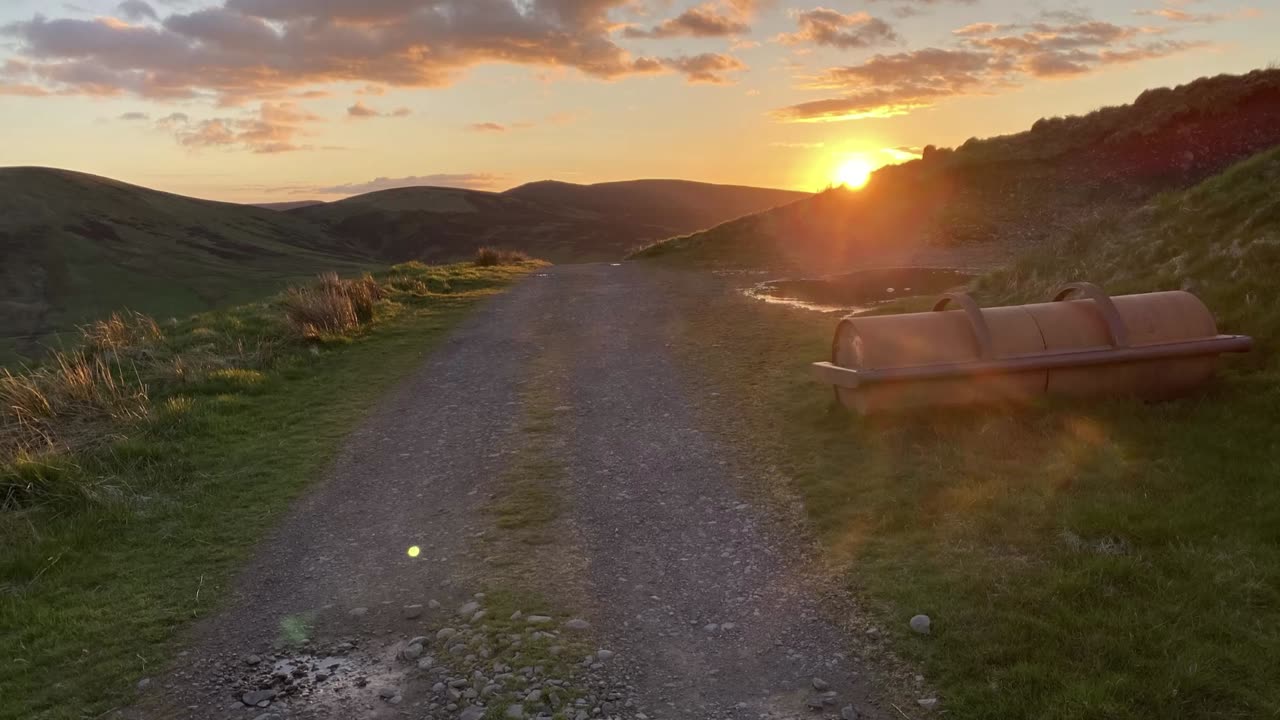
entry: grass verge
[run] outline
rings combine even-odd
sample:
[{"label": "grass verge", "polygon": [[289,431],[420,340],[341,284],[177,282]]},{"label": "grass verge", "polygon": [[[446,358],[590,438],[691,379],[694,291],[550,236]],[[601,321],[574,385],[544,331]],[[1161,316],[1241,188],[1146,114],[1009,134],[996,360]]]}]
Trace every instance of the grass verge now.
[{"label": "grass verge", "polygon": [[113,354],[148,393],[145,417],[107,421],[88,434],[94,441],[60,442],[8,456],[0,471],[5,487],[72,488],[72,492],[37,492],[0,515],[0,648],[0,719],[92,717],[129,701],[136,680],[162,670],[173,654],[179,630],[218,607],[232,574],[286,505],[320,475],[342,438],[390,386],[412,368],[475,304],[537,265],[525,263],[502,267],[404,265],[376,278],[383,294],[368,323],[347,333],[305,340],[298,334],[315,335],[315,324],[289,325],[281,300],[206,315],[166,328],[155,342]]},{"label": "grass verge", "polygon": [[[1158,406],[1127,402],[1037,407],[1016,415],[974,411],[860,420],[834,409],[830,391],[811,381],[807,363],[829,355],[832,317],[727,297],[688,309],[679,332],[688,363],[705,371],[724,397],[735,397],[737,421],[725,429],[760,462],[778,468],[799,490],[831,564],[894,636],[901,651],[924,665],[950,716],[969,718],[1259,718],[1280,712],[1280,552],[1280,384],[1274,370],[1229,374],[1205,395]],[[917,612],[933,616],[933,635],[913,635],[906,622]]]}]

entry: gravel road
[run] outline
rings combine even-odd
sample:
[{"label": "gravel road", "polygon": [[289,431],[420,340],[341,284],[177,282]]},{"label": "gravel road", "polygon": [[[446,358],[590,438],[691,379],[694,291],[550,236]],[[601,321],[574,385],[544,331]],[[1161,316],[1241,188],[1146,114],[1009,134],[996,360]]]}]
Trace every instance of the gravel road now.
[{"label": "gravel road", "polygon": [[[833,601],[807,569],[804,535],[745,492],[754,471],[707,426],[718,399],[691,392],[687,368],[676,364],[670,338],[677,308],[696,301],[678,278],[638,264],[558,266],[531,276],[475,313],[350,436],[330,472],[294,507],[235,583],[227,609],[196,627],[174,669],[146,684],[137,706],[119,716],[276,720],[288,718],[596,718],[898,718],[887,700],[904,696],[864,660],[863,639],[847,630],[852,607]],[[534,454],[548,471],[532,477],[542,502],[555,511],[536,543],[496,519],[494,507],[511,493],[513,468]],[[498,592],[506,599],[500,625],[493,623]],[[535,430],[528,419],[542,411],[552,420]]]}]

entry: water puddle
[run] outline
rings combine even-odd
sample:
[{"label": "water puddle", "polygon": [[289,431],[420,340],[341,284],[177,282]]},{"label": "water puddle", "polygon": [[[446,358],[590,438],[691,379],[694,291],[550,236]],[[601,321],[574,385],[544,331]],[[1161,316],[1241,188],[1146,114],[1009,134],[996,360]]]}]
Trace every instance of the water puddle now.
[{"label": "water puddle", "polygon": [[319,650],[295,652],[283,651],[264,657],[252,667],[242,669],[233,696],[247,706],[252,702],[257,708],[292,706],[312,710],[327,708],[334,710],[334,717],[368,717],[367,711],[387,705],[387,700],[378,696],[382,688],[397,687],[401,682],[404,671],[396,660],[394,649],[378,651],[371,655],[349,641]]},{"label": "water puddle", "polygon": [[766,302],[786,305],[823,313],[853,313],[866,311],[881,303],[909,297],[938,295],[969,283],[973,274],[953,268],[887,268],[858,271],[846,274],[807,279],[782,279],[760,283],[744,291],[748,296]]}]

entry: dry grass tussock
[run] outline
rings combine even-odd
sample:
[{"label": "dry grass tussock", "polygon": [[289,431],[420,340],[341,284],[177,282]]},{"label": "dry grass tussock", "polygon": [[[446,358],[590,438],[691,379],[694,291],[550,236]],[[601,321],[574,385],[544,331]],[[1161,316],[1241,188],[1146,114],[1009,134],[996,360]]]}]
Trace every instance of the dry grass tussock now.
[{"label": "dry grass tussock", "polygon": [[103,320],[97,321],[81,328],[82,340],[84,349],[92,353],[100,353],[127,354],[135,350],[153,347],[164,339],[164,335],[158,323],[151,317],[135,312],[117,313]]},{"label": "dry grass tussock", "polygon": [[342,279],[335,272],[320,275],[316,284],[305,287],[292,287],[288,289],[282,302],[288,321],[295,332],[303,338],[315,339],[344,334],[372,321],[376,304],[384,297],[384,290],[373,277],[367,274],[360,278],[350,280]]},{"label": "dry grass tussock", "polygon": [[531,260],[528,255],[520,251],[499,249],[490,247],[483,247],[478,250],[474,259],[474,265],[481,267],[490,267],[506,265],[516,265]]},{"label": "dry grass tussock", "polygon": [[0,463],[24,456],[44,454],[59,448],[76,447],[91,443],[102,426],[136,422],[148,416],[149,401],[148,390],[133,367],[110,355],[93,353],[87,349],[55,353],[49,362],[34,368],[24,368],[16,374],[8,370],[0,371]]}]

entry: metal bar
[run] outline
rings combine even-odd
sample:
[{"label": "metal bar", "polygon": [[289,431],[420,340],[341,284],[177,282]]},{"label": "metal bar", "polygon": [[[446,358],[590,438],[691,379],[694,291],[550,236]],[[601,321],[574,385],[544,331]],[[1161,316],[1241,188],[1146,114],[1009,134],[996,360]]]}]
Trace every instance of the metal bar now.
[{"label": "metal bar", "polygon": [[1110,296],[1097,285],[1087,282],[1073,282],[1062,285],[1054,291],[1053,302],[1061,302],[1075,292],[1079,292],[1095,302],[1107,326],[1113,345],[1118,348],[1129,347],[1128,331],[1123,319]]},{"label": "metal bar", "polygon": [[979,348],[981,358],[985,360],[993,359],[995,355],[993,343],[989,327],[980,307],[969,294],[962,292],[954,292],[941,295],[932,310],[938,312],[944,311],[949,304],[956,304],[966,315],[972,328],[974,336]]},{"label": "metal bar", "polygon": [[1026,372],[1050,369],[1122,364],[1152,360],[1246,352],[1253,348],[1253,339],[1247,336],[1221,335],[1204,339],[1119,348],[1109,347],[1062,351],[1053,351],[1011,356],[999,359],[869,370],[848,369],[829,363],[814,363],[813,368],[820,382],[853,389],[868,384],[932,380],[1006,373]]}]

